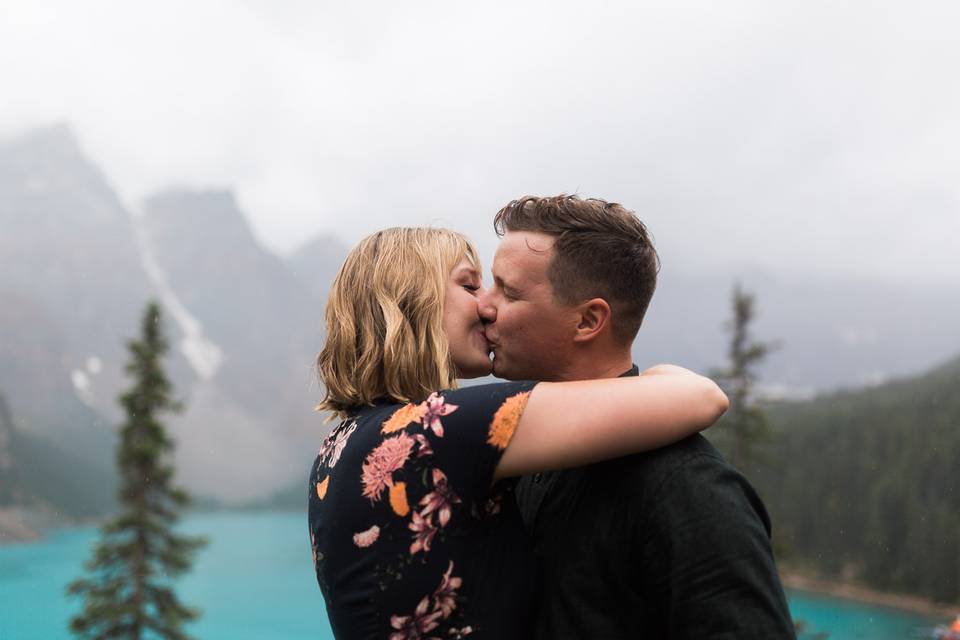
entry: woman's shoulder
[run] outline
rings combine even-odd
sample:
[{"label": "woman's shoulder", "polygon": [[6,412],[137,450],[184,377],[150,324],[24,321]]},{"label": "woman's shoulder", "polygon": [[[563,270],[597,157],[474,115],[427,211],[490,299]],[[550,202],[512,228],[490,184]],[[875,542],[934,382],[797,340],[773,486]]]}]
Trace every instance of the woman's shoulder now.
[{"label": "woman's shoulder", "polygon": [[453,389],[446,389],[437,391],[424,402],[428,406],[432,398],[435,403],[437,398],[442,398],[445,403],[454,403],[467,410],[475,410],[482,411],[491,409],[495,410],[506,401],[520,394],[525,397],[537,383],[536,381],[498,381],[460,387]]}]

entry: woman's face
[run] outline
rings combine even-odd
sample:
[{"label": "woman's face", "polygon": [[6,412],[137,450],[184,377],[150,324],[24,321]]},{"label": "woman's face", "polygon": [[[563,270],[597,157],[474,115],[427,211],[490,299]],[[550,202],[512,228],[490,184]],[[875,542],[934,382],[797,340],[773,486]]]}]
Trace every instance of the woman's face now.
[{"label": "woman's face", "polygon": [[483,325],[478,311],[477,298],[482,291],[482,282],[479,272],[466,257],[451,270],[447,283],[443,320],[443,326],[448,339],[450,352],[457,371],[457,377],[466,378],[480,377],[491,373],[492,365],[489,356],[490,352]]}]

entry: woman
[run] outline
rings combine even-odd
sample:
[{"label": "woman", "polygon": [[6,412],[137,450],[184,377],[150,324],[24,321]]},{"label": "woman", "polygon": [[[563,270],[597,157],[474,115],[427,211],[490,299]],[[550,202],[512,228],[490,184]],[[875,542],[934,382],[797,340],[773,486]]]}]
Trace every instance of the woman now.
[{"label": "woman", "polygon": [[334,633],[338,638],[526,638],[533,594],[531,556],[508,478],[531,472],[586,464],[671,443],[711,424],[726,410],[727,399],[711,380],[667,366],[639,377],[563,383],[512,382],[455,389],[457,377],[477,377],[490,373],[489,350],[475,300],[481,285],[476,251],[463,236],[443,229],[386,229],[363,240],[349,255],[333,283],[326,312],[327,339],[317,363],[327,393],[319,408],[333,412],[342,420],[324,442],[311,472],[309,521],[315,568]]}]

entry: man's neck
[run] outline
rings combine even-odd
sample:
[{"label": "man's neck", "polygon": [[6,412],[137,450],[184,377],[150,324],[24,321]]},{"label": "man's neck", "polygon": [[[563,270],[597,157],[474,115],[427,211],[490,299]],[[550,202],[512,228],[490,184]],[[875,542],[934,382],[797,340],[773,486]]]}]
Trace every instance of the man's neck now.
[{"label": "man's neck", "polygon": [[560,374],[555,381],[566,381],[613,378],[621,376],[632,367],[632,355],[628,352],[604,358],[582,357],[571,363]]}]

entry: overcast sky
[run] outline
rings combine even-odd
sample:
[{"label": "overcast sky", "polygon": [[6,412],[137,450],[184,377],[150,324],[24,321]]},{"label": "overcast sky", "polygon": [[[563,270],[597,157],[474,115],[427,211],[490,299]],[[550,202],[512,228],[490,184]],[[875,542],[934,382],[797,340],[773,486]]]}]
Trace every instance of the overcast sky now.
[{"label": "overcast sky", "polygon": [[232,188],[260,238],[275,251],[289,251],[317,232],[334,232],[349,242],[388,224],[450,225],[474,236],[487,257],[495,246],[489,218],[504,202],[521,195],[574,192],[620,201],[638,212],[655,234],[667,268],[697,269],[744,263],[772,270],[960,284],[960,2],[806,2],[510,3],[167,0],[163,2],[1,0],[0,16],[0,136],[66,120],[130,207],[153,190],[173,184]]}]

